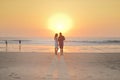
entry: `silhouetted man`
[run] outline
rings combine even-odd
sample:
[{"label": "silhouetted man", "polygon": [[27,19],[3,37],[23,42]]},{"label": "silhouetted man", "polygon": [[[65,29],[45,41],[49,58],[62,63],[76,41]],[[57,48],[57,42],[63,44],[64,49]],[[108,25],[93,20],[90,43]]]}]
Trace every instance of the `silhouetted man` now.
[{"label": "silhouetted man", "polygon": [[59,33],[58,42],[59,42],[60,52],[62,56],[63,54],[63,49],[65,37],[61,34],[63,33]]}]

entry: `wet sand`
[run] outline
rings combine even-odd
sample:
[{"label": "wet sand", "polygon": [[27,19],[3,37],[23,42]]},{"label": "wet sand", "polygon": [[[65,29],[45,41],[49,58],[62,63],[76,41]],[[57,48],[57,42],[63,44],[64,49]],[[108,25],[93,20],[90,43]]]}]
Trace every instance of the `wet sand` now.
[{"label": "wet sand", "polygon": [[26,52],[4,52],[0,52],[0,80],[120,80],[120,75],[119,77],[120,71],[120,53],[67,53],[63,56],[56,56],[52,53],[38,53],[30,52],[32,53]]},{"label": "wet sand", "polygon": [[70,54],[65,57],[66,58],[66,62],[69,67],[68,68],[69,74],[70,72],[71,80],[120,80],[120,75],[119,77],[120,71],[120,54],[118,53],[101,53],[103,54],[99,53],[92,53],[94,54],[88,53],[89,54],[85,53],[87,54]]}]

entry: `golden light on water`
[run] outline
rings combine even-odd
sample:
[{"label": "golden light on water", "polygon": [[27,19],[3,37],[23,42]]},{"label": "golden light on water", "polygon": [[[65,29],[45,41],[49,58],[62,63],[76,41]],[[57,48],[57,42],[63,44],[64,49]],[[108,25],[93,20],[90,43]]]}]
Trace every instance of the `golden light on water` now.
[{"label": "golden light on water", "polygon": [[64,33],[68,31],[72,28],[73,22],[71,18],[69,18],[71,17],[66,14],[58,13],[60,14],[56,14],[50,17],[48,21],[48,25],[49,29],[55,32],[64,32]]}]

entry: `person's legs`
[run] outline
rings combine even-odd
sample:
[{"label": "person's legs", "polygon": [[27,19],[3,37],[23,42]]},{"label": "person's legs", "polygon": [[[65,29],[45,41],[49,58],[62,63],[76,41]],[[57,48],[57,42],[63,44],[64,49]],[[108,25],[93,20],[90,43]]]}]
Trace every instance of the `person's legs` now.
[{"label": "person's legs", "polygon": [[60,46],[60,52],[62,56],[63,54],[63,45]]},{"label": "person's legs", "polygon": [[61,55],[63,55],[63,49],[60,49]]},{"label": "person's legs", "polygon": [[55,55],[57,55],[58,49],[59,48],[55,48]]}]

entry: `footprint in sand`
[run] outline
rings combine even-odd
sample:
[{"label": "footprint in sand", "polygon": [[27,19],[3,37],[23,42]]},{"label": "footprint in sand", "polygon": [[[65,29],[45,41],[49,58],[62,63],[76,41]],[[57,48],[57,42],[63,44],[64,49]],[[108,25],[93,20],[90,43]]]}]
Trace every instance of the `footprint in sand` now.
[{"label": "footprint in sand", "polygon": [[15,79],[20,79],[22,78],[17,75],[19,74],[13,73],[9,74],[8,76]]}]

